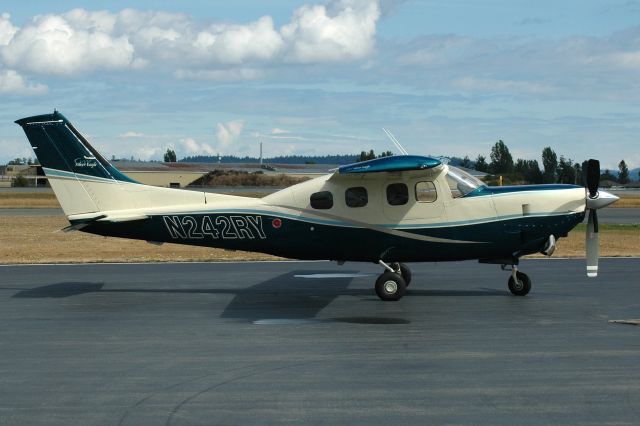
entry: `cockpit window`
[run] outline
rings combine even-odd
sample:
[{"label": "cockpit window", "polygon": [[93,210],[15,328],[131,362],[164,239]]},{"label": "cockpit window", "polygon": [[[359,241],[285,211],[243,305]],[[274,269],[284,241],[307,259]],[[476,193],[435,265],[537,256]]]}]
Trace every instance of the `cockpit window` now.
[{"label": "cockpit window", "polygon": [[446,179],[452,194],[453,198],[463,197],[479,187],[484,185],[484,183],[463,170],[449,165],[449,170],[446,176]]}]

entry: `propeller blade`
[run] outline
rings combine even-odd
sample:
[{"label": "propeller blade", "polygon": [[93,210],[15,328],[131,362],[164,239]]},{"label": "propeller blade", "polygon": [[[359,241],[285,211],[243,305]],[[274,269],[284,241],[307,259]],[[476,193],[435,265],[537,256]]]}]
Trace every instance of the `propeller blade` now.
[{"label": "propeller blade", "polygon": [[598,273],[599,243],[599,235],[598,228],[597,211],[590,208],[587,226],[586,239],[586,250],[587,272],[587,277],[596,277]]},{"label": "propeller blade", "polygon": [[593,159],[589,159],[587,163],[586,174],[586,185],[588,189],[590,198],[593,198],[597,196],[600,178],[600,165],[598,160]]}]

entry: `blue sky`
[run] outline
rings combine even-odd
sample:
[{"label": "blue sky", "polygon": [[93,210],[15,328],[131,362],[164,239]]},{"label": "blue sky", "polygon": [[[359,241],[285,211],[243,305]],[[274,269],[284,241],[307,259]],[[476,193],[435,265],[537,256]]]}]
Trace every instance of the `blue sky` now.
[{"label": "blue sky", "polygon": [[558,154],[579,161],[592,157],[601,159],[604,167],[615,168],[623,157],[632,168],[640,166],[637,137],[640,124],[640,1],[434,1],[370,0],[302,1],[289,0],[220,2],[210,1],[55,1],[3,1],[0,8],[0,161],[34,155],[14,119],[59,109],[107,156],[159,159],[169,146],[180,156],[218,153],[257,156],[259,140],[264,142],[265,155],[355,153],[365,149],[394,149],[380,128],[389,128],[412,154],[487,156],[496,139],[503,139],[515,157],[540,159],[542,148],[550,145]]}]

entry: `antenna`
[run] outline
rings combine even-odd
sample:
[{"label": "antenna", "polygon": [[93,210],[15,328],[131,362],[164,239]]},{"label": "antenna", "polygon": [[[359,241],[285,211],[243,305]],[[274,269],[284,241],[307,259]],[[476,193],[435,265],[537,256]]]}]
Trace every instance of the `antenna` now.
[{"label": "antenna", "polygon": [[405,155],[409,155],[408,153],[395,137],[392,133],[385,128],[383,127],[382,129],[400,152],[401,154]]}]

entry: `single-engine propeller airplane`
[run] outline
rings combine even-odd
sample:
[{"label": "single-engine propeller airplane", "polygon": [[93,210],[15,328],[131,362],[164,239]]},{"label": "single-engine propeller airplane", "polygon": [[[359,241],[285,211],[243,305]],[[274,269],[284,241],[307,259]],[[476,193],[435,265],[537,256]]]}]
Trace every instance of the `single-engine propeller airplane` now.
[{"label": "single-engine propeller airplane", "polygon": [[70,224],[64,231],[78,230],[99,235],[145,240],[152,243],[166,242],[259,252],[295,259],[371,262],[380,264],[384,271],[375,282],[375,291],[382,300],[400,300],[411,280],[411,271],[403,262],[477,260],[511,267],[507,286],[514,295],[523,296],[530,292],[531,282],[526,274],[518,270],[519,258],[536,252],[552,255],[558,238],[563,237],[589,214],[586,239],[588,276],[596,276],[598,268],[598,231],[597,210],[616,201],[618,197],[598,189],[600,173],[598,160],[589,160],[586,172],[587,188],[571,185],[488,186],[462,170],[430,157],[403,155],[380,158],[339,167],[332,173],[295,185],[259,199],[205,192],[147,186],[130,179],[106,160],[60,112],[30,117],[15,121],[23,128]]}]

